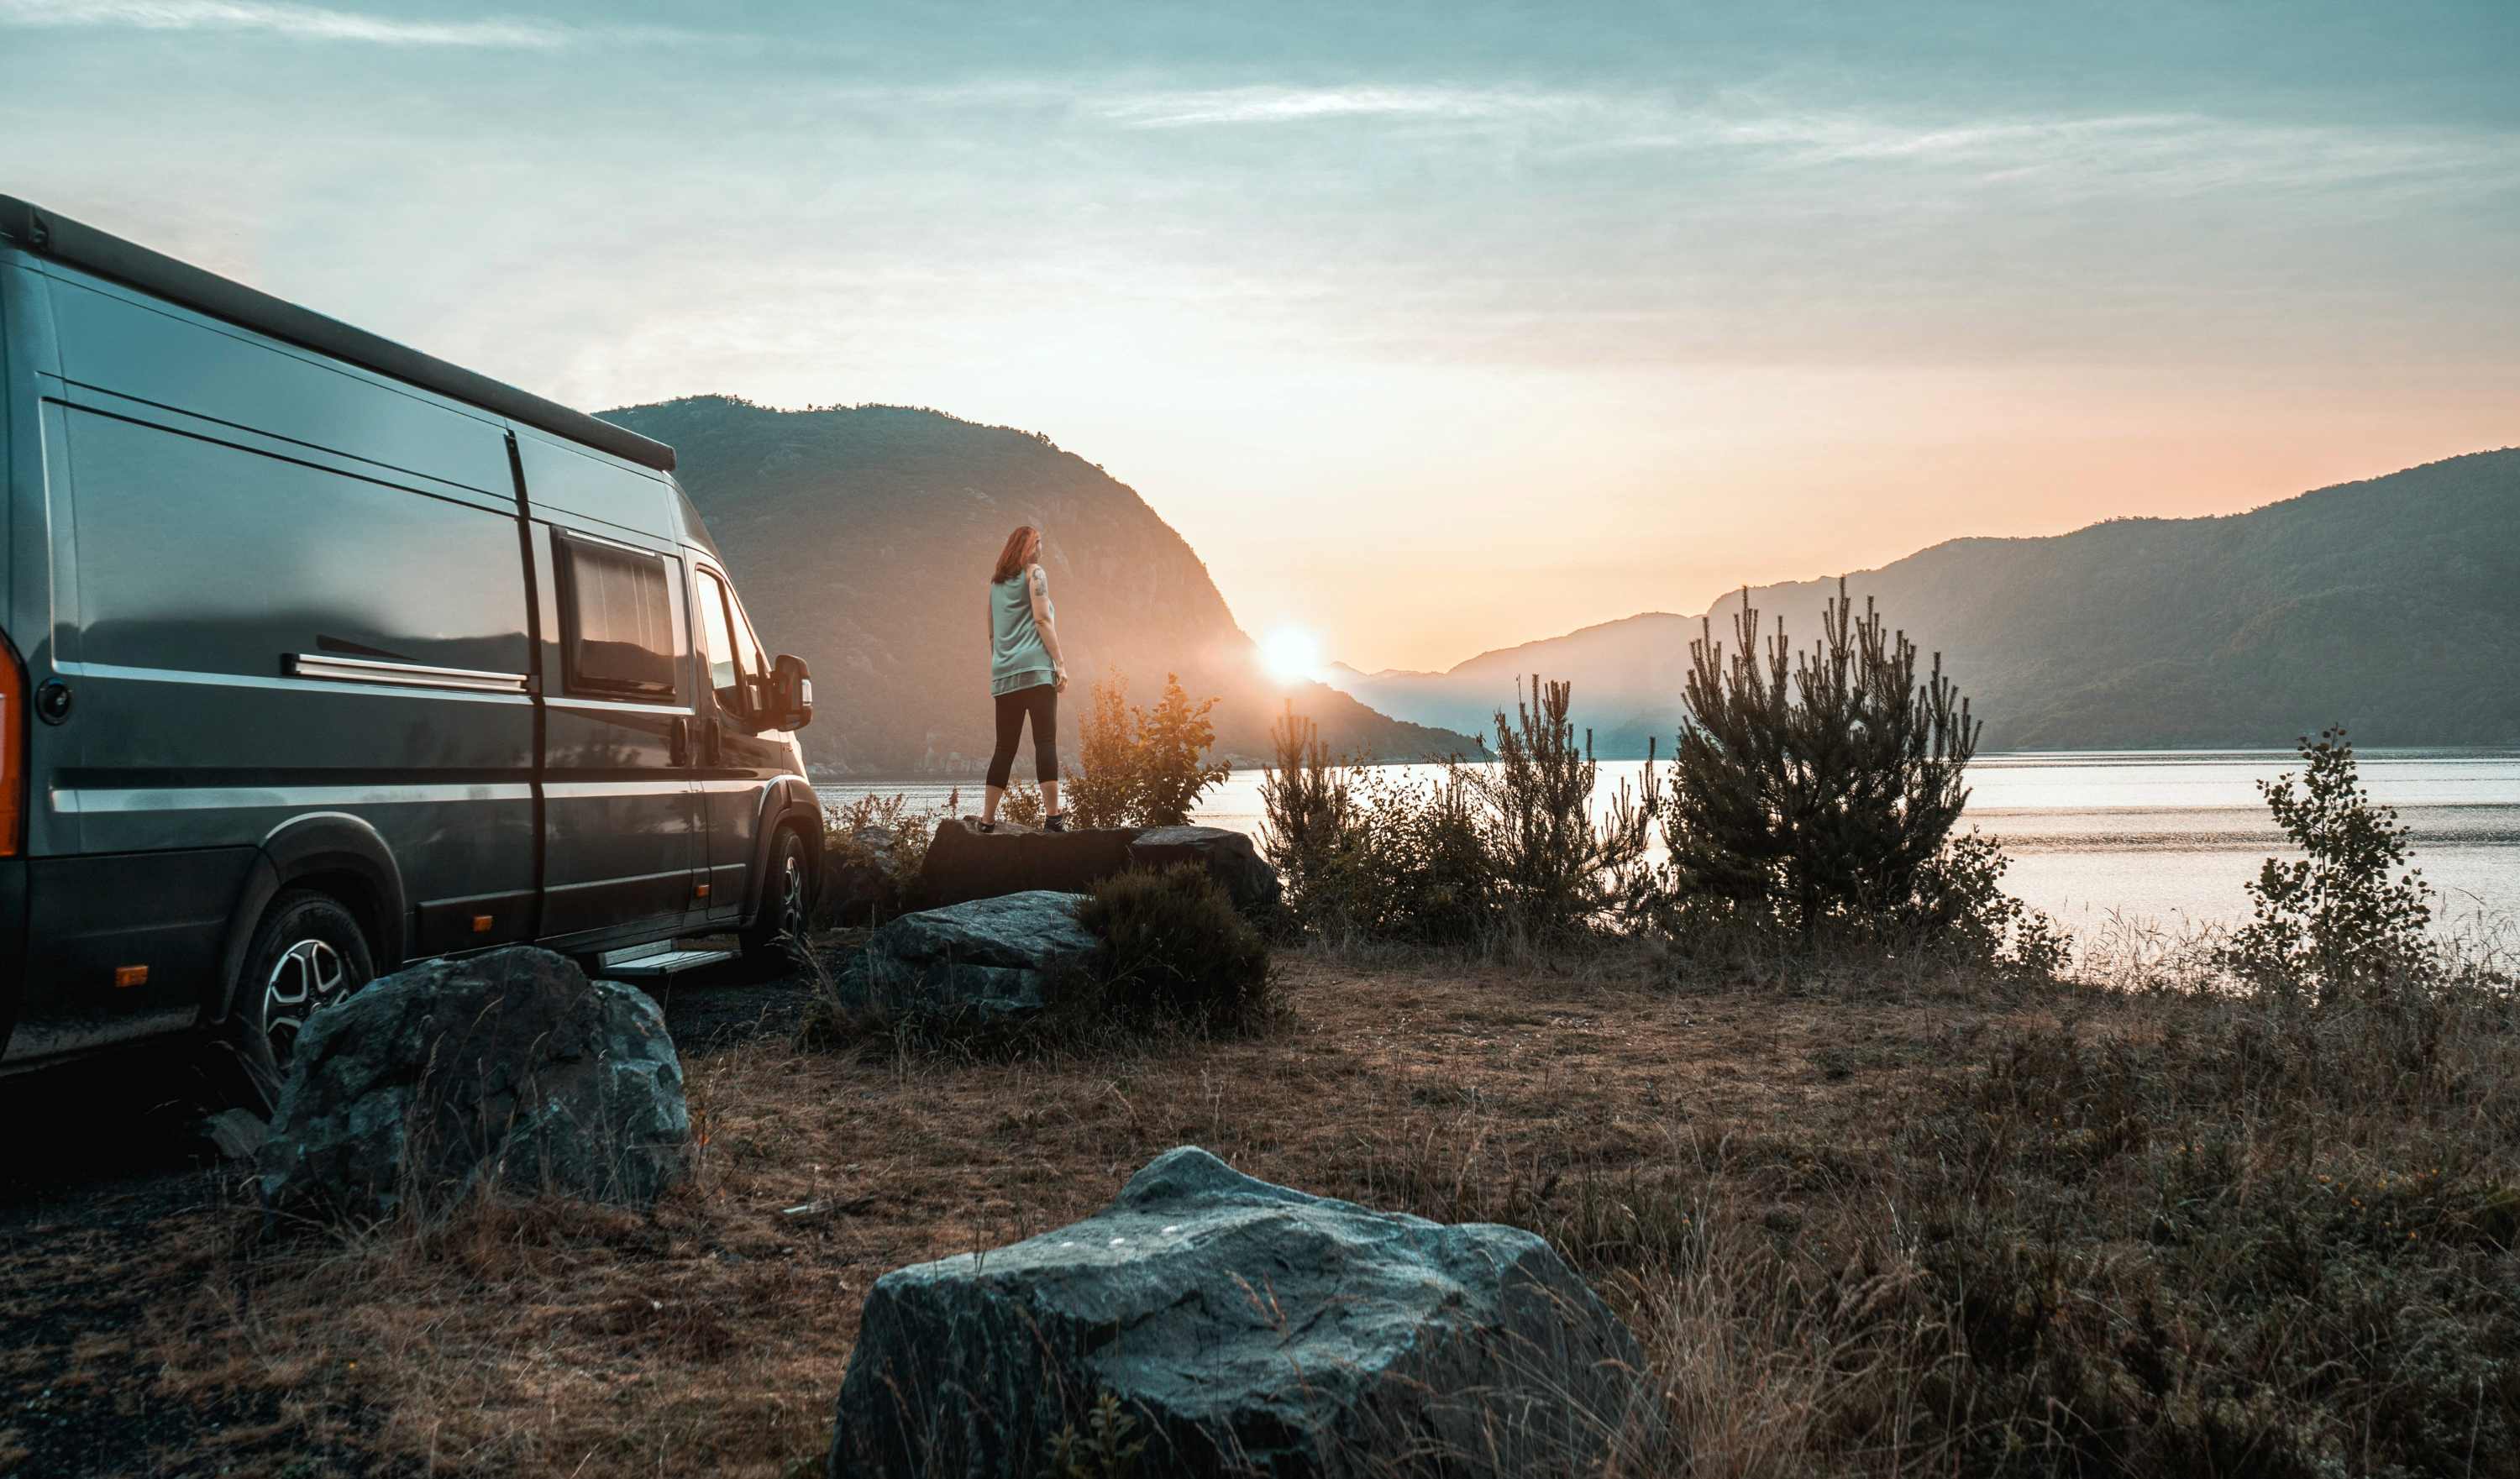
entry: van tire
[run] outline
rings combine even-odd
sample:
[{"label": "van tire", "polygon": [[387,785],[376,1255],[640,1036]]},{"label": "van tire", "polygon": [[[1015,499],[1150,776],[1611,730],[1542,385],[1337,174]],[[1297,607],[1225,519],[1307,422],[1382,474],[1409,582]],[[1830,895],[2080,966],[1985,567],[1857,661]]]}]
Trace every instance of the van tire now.
[{"label": "van tire", "polygon": [[340,1001],[370,982],[376,974],[372,950],[355,916],[335,897],[313,889],[285,889],[269,905],[248,945],[226,1021],[226,1049],[235,1061],[241,1101],[266,1114],[275,1108],[289,1065],[290,1050],[308,1015]]},{"label": "van tire", "polygon": [[784,972],[793,964],[786,940],[789,934],[802,941],[811,924],[817,881],[813,863],[799,830],[784,827],[773,840],[761,889],[761,905],[754,922],[740,934],[742,956],[750,974],[771,975]]}]

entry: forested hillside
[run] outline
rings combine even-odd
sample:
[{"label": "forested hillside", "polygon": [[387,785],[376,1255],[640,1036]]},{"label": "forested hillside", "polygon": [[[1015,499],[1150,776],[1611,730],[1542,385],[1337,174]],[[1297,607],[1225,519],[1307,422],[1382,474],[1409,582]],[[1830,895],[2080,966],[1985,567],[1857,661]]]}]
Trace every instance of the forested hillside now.
[{"label": "forested hillside", "polygon": [[[2366,745],[2520,743],[2520,448],[2465,456],[2312,492],[2236,515],[2184,519],[2126,518],[2048,538],[1954,540],[1849,579],[1857,602],[1870,596],[1925,649],[1940,651],[1984,719],[1990,748],[2276,746],[2339,721]],[[1465,726],[1511,697],[1517,674],[1573,677],[1579,713],[1606,754],[1639,755],[1653,735],[1668,752],[1696,618],[1654,612],[1475,657],[1442,674],[1334,673],[1333,682],[1379,709],[1427,723]],[[1753,589],[1750,602],[1807,646],[1835,581],[1830,579]],[[1730,643],[1735,597],[1713,611],[1715,635]]]},{"label": "forested hillside", "polygon": [[1168,671],[1178,671],[1192,696],[1218,695],[1218,748],[1242,761],[1266,756],[1268,724],[1290,695],[1339,749],[1408,759],[1466,747],[1466,740],[1392,721],[1320,684],[1282,689],[1263,678],[1252,650],[1195,554],[1134,491],[1042,436],[908,408],[865,407],[785,412],[716,395],[604,412],[606,418],[676,447],[680,476],[729,561],[763,642],[804,657],[814,670],[820,712],[803,737],[811,763],[837,774],[977,776],[992,742],[984,591],[990,566],[1012,526],[1029,521],[1047,529],[1046,565],[1075,685],[1060,711],[1070,764],[1085,686],[1109,671],[1128,674],[1134,696],[1151,703]]}]

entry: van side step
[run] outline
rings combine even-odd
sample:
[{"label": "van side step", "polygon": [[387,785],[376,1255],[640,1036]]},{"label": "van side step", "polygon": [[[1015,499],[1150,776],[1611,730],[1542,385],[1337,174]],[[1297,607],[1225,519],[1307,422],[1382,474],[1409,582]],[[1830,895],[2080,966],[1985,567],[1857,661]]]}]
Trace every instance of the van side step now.
[{"label": "van side step", "polygon": [[689,971],[737,960],[739,954],[733,950],[679,947],[668,942],[607,952],[598,959],[602,977],[622,980],[649,980],[666,978]]}]

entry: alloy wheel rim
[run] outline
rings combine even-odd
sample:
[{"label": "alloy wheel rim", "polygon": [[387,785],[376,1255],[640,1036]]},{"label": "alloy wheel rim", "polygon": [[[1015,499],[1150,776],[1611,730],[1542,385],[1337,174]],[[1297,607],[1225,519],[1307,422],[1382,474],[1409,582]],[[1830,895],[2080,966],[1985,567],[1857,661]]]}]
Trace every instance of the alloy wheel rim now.
[{"label": "alloy wheel rim", "polygon": [[780,921],[784,933],[802,936],[804,925],[803,869],[799,860],[791,850],[784,858]]},{"label": "alloy wheel rim", "polygon": [[267,977],[263,1003],[263,1025],[275,1061],[287,1063],[309,1016],[347,994],[348,972],[340,954],[325,940],[310,938],[295,942],[280,955]]}]

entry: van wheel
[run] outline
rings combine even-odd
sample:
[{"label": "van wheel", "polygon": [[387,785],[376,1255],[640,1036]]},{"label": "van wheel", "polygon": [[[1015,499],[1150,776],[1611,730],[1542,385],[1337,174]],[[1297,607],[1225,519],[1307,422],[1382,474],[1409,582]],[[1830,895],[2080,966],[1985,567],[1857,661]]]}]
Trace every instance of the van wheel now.
[{"label": "van wheel", "polygon": [[755,922],[740,936],[743,957],[757,972],[774,973],[790,964],[786,940],[790,937],[801,941],[810,925],[815,883],[804,841],[797,830],[783,829],[774,842],[763,885],[763,903]]},{"label": "van wheel", "polygon": [[340,903],[319,891],[296,889],[285,891],[269,907],[248,949],[228,1019],[228,1045],[238,1061],[248,1102],[265,1112],[274,1108],[299,1036],[312,1014],[346,998],[375,977],[373,957],[357,919]]}]

